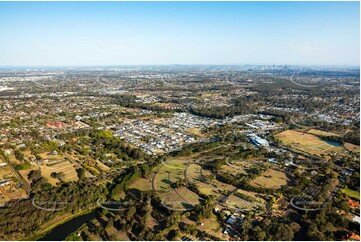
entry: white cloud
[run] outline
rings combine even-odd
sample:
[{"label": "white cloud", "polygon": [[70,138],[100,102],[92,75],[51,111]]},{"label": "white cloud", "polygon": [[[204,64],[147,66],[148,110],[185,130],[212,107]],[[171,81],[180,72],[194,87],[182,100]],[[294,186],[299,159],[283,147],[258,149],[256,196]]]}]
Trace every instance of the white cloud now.
[{"label": "white cloud", "polygon": [[327,49],[321,46],[317,43],[303,42],[305,43],[288,43],[288,47],[293,50],[304,52],[323,52],[327,51]]}]

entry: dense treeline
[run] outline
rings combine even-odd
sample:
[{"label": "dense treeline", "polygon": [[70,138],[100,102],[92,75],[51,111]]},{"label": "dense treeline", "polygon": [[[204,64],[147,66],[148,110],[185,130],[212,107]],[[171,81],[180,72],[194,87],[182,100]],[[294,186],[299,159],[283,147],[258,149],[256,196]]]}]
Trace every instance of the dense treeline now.
[{"label": "dense treeline", "polygon": [[344,135],[343,140],[344,142],[348,142],[356,145],[360,145],[360,131],[361,130],[357,129],[352,132],[348,132]]},{"label": "dense treeline", "polygon": [[[88,130],[81,130],[75,132],[59,134],[58,138],[69,141],[73,138],[82,137],[90,137],[90,140],[86,139],[78,139],[76,143],[78,146],[73,143],[70,143],[60,148],[65,151],[72,149],[78,152],[83,155],[88,155],[94,159],[98,159],[104,156],[104,154],[111,153],[115,154],[119,159],[128,160],[137,159],[135,160],[140,160],[150,158],[139,149],[131,146],[124,141],[117,137],[114,137],[110,131]],[[79,147],[85,145],[90,145],[93,152],[89,153],[81,147]]]},{"label": "dense treeline", "polygon": [[339,240],[345,240],[344,236],[345,236],[347,230],[359,234],[360,232],[360,227],[358,223],[351,221],[336,211],[339,210],[330,203],[326,207],[322,208],[318,213],[310,213],[305,215],[308,226],[305,238],[305,240],[321,241],[325,241],[327,240],[332,241]]},{"label": "dense treeline", "polygon": [[189,155],[193,153],[199,152],[213,148],[218,146],[219,144],[220,143],[216,141],[214,142],[202,142],[190,144],[183,147],[180,150],[172,152],[172,155],[175,156],[184,156]]},{"label": "dense treeline", "polygon": [[[39,229],[41,225],[65,213],[73,213],[93,207],[100,196],[107,193],[107,190],[105,186],[98,186],[91,184],[70,182],[57,187],[47,186],[43,186],[34,193],[31,194],[29,199],[21,200],[13,200],[7,203],[5,207],[0,209],[0,216],[5,219],[0,220],[0,240],[15,240],[33,235],[33,233]],[[50,211],[44,209],[60,209],[58,210]],[[46,208],[41,210],[37,207]],[[38,206],[39,207],[34,206],[33,202]]]},{"label": "dense treeline", "polygon": [[232,117],[236,115],[240,115],[254,113],[256,110],[257,105],[256,104],[256,99],[252,96],[247,96],[245,97],[239,97],[233,100],[230,106],[224,106],[206,107],[201,104],[191,106],[189,110],[192,114],[200,116],[218,119],[223,119],[227,117]]},{"label": "dense treeline", "polygon": [[[161,162],[161,158],[157,158],[150,160],[148,164],[143,164],[133,170],[129,170],[125,174],[121,174],[114,182],[107,185],[95,185],[87,180],[84,175],[85,170],[81,168],[77,170],[81,182],[74,182],[62,183],[57,187],[53,187],[41,174],[40,170],[31,170],[27,178],[31,181],[32,192],[29,198],[24,200],[13,200],[7,203],[6,206],[0,209],[0,214],[4,219],[0,221],[0,239],[5,240],[14,240],[27,237],[34,235],[43,223],[48,222],[57,217],[67,213],[72,214],[82,210],[87,210],[96,206],[98,198],[104,198],[108,196],[115,196],[122,192],[127,190],[129,185],[136,179],[140,177],[145,177],[152,168]],[[134,219],[128,213],[129,219]]]},{"label": "dense treeline", "polygon": [[128,189],[129,185],[137,179],[141,177],[142,174],[139,168],[135,168],[133,171],[127,172],[129,173],[125,175],[120,177],[113,182],[113,184],[115,184],[111,191],[111,198],[113,199],[117,199],[120,194]]},{"label": "dense treeline", "polygon": [[[160,112],[174,112],[174,110],[155,105],[150,104],[146,103],[142,103],[136,102],[136,96],[132,95],[115,95],[117,96],[113,96],[115,104],[116,104],[129,108],[138,108],[151,111]],[[175,111],[185,111],[185,109],[181,108],[179,108]]]},{"label": "dense treeline", "polygon": [[280,222],[275,218],[268,218],[261,222],[257,222],[256,224],[252,224],[252,222],[247,219],[243,222],[240,231],[239,231],[241,236],[240,239],[244,241],[290,241],[294,239],[294,234],[300,230],[300,226],[296,223],[287,224]]}]

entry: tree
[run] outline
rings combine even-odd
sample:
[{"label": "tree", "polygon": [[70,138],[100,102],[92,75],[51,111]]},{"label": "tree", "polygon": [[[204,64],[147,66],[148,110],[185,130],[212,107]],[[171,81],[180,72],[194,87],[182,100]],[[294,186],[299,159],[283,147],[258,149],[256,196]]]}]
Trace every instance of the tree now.
[{"label": "tree", "polygon": [[318,241],[322,241],[326,240],[326,239],[323,233],[321,232],[317,229],[317,225],[313,224],[311,224],[308,229],[307,234],[307,239],[309,240]]},{"label": "tree", "polygon": [[41,170],[39,169],[37,170],[31,170],[28,175],[28,179],[32,181],[33,182],[38,180],[42,177]]},{"label": "tree", "polygon": [[85,178],[85,174],[86,170],[84,168],[80,168],[75,171],[77,171],[79,180],[84,180]]}]

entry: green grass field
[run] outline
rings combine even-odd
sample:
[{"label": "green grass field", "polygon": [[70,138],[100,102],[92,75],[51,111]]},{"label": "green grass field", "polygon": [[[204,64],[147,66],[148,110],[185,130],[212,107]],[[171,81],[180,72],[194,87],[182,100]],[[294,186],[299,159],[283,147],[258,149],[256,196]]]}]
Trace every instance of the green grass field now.
[{"label": "green grass field", "polygon": [[171,188],[171,183],[183,178],[183,172],[187,164],[187,161],[176,159],[174,160],[167,161],[164,163],[160,164],[160,166],[156,167],[154,171],[158,171],[155,177],[155,182],[154,180],[156,190],[167,190]]},{"label": "green grass field", "polygon": [[355,199],[360,200],[360,195],[359,191],[355,191],[348,188],[340,190],[348,196]]}]

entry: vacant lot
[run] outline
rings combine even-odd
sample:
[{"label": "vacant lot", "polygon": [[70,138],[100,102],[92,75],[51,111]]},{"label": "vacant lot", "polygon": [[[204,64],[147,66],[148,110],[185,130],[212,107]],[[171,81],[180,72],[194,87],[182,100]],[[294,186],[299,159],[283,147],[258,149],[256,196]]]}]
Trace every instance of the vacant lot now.
[{"label": "vacant lot", "polygon": [[[0,168],[0,179],[2,180],[6,180],[10,179],[14,176],[9,166],[7,165],[6,165]],[[1,163],[1,159],[0,161]]]},{"label": "vacant lot", "polygon": [[335,153],[335,152],[343,154],[345,153],[345,149],[343,147],[341,143],[325,141],[315,135],[311,134],[304,133],[293,130],[287,130],[276,135],[276,137],[280,139],[283,144],[292,148],[309,153],[315,155],[327,154],[331,153]]},{"label": "vacant lot", "polygon": [[251,181],[250,185],[255,186],[269,188],[274,189],[278,189],[283,186],[287,184],[288,184],[289,180],[286,173],[272,169],[270,169],[262,173],[264,174],[260,176]]}]

